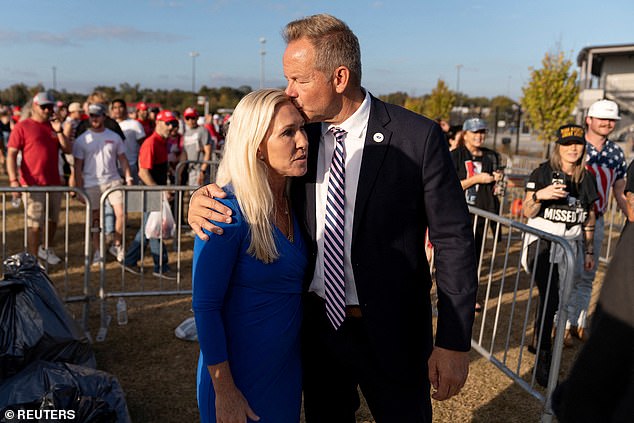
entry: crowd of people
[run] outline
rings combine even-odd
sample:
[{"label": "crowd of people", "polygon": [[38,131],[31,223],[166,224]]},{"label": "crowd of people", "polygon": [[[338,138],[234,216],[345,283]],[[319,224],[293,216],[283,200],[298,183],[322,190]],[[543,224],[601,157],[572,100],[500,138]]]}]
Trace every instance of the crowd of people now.
[{"label": "crowd of people", "polygon": [[[379,100],[361,85],[360,43],[346,23],[324,13],[293,21],[285,27],[284,73],[288,84],[285,90],[265,89],[248,94],[237,107],[229,129],[216,183],[202,187],[191,199],[188,220],[196,235],[193,269],[193,305],[201,348],[197,382],[201,421],[299,421],[302,390],[306,422],[354,422],[361,390],[376,421],[431,422],[431,398],[443,401],[459,393],[466,382],[477,289],[477,258],[485,236],[484,227],[470,220],[467,204],[496,213],[500,210],[495,186],[503,176],[500,155],[483,146],[488,124],[477,116],[453,128]],[[213,116],[202,118],[192,106],[180,114],[139,103],[131,110],[122,99],[108,100],[94,92],[85,103],[57,104],[48,93],[37,93],[25,115],[9,127],[6,161],[11,186],[57,186],[63,181],[85,190],[92,202],[107,189],[124,184],[167,185],[174,177],[175,163],[184,160],[200,162],[189,168],[187,183],[198,187],[205,181],[210,156],[223,146],[221,123]],[[524,216],[541,221],[541,229],[567,238],[574,248],[576,261],[564,340],[568,345],[572,336],[588,342],[587,311],[604,231],[603,220],[611,190],[629,221],[634,220],[631,164],[628,172],[621,148],[608,139],[619,116],[617,104],[605,99],[590,106],[584,126],[562,125],[551,158],[529,176],[524,203]],[[537,383],[546,386],[549,376],[552,325],[559,303],[560,281],[566,280],[559,252],[548,243],[529,243],[529,268],[534,269],[541,302],[536,325]],[[42,221],[49,219],[49,241],[54,239],[59,198],[43,217],[43,198],[25,193],[29,219],[29,251],[50,262],[57,257],[48,245],[41,246]],[[138,274],[141,245],[148,242],[141,229],[124,255],[121,246],[121,197],[112,194],[108,199],[114,215],[111,253],[130,271]],[[425,259],[426,236],[434,247],[438,301],[437,331],[432,331],[429,265]],[[171,277],[166,248],[149,239],[156,275]],[[95,261],[102,260],[95,243]],[[68,170],[60,171],[57,156]]]},{"label": "crowd of people", "polygon": [[[222,151],[226,123],[229,117],[216,114],[203,116],[193,107],[188,108],[181,114],[139,102],[130,107],[122,98],[109,100],[102,92],[93,92],[83,103],[77,102],[65,103],[55,100],[49,92],[39,92],[25,106],[0,106],[1,137],[0,162],[3,171],[8,172],[10,187],[49,186],[70,186],[84,189],[91,205],[93,227],[99,227],[99,203],[102,192],[123,185],[165,185],[177,183],[199,186],[209,174],[209,166],[213,153]],[[62,260],[53,250],[62,196],[59,192],[52,192],[46,209],[46,194],[28,192],[23,194],[21,199],[27,209],[28,251],[51,265],[59,264]],[[140,244],[149,242],[140,232],[125,252],[122,246],[122,229],[124,220],[123,192],[115,189],[106,200],[104,229],[108,237],[108,251],[131,272],[139,273]],[[155,259],[154,273],[167,278],[173,278],[166,259],[158,260],[158,240],[150,239],[150,248]],[[100,251],[98,231],[93,232],[92,264],[100,263],[105,253]],[[20,201],[20,194],[14,193],[15,205]],[[44,228],[48,229],[47,236],[41,236]],[[181,162],[188,162],[188,166],[177,166]],[[184,174],[176,175],[180,168]]]}]

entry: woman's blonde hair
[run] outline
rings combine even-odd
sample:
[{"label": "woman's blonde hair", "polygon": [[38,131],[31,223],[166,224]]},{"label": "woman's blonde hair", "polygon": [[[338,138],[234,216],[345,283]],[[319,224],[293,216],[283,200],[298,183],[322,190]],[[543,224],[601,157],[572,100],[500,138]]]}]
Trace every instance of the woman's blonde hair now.
[{"label": "woman's blonde hair", "polygon": [[232,183],[236,198],[250,228],[251,242],[247,250],[248,253],[265,263],[270,263],[279,257],[274,238],[273,210],[274,204],[273,195],[268,182],[267,173],[267,164],[258,158],[258,149],[269,133],[270,126],[279,105],[290,102],[284,91],[277,89],[262,89],[250,93],[239,102],[230,120],[229,128],[226,137],[223,158],[219,166],[216,182],[220,187]]},{"label": "woman's blonde hair", "polygon": [[[574,163],[573,168],[573,172],[571,176],[572,181],[576,184],[579,184],[582,180],[585,174],[585,155],[586,147],[584,142],[582,152],[579,159]],[[550,164],[553,170],[562,171],[561,161],[560,144],[555,143],[552,154],[550,158]]]}]

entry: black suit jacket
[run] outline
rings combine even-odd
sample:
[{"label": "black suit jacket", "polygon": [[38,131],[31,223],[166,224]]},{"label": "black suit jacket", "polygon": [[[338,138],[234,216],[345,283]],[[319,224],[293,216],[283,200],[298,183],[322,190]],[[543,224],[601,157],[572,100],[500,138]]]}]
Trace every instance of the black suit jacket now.
[{"label": "black suit jacket", "polygon": [[[447,144],[438,125],[429,119],[372,97],[370,113],[359,178],[353,227],[351,259],[363,320],[379,358],[388,374],[400,379],[424,376],[425,365],[433,346],[430,299],[431,278],[425,252],[425,234],[428,227],[435,250],[437,273],[439,317],[435,344],[451,350],[469,351],[477,285],[472,229],[464,196],[449,154]],[[315,187],[318,147],[320,140],[320,123],[308,127],[309,146],[308,169],[306,175],[293,181],[293,201],[299,216],[304,216],[305,237],[312,246],[313,267],[316,255]],[[313,268],[307,271],[307,285],[312,278]],[[383,134],[382,142],[375,142],[375,134]]]}]

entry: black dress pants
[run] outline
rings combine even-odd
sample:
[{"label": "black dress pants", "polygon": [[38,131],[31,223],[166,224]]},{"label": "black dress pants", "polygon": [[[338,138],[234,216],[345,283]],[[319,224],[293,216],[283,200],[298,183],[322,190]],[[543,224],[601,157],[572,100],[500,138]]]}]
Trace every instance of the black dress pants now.
[{"label": "black dress pants", "polygon": [[[550,256],[551,242],[542,240],[533,242],[528,249],[528,258],[529,268],[532,272],[535,268],[534,280],[539,292],[539,304],[538,311],[535,317],[534,330],[534,346],[537,347],[539,335],[541,331],[541,351],[550,351],[552,342],[551,340],[554,317],[558,309],[559,299],[559,277],[558,264],[550,264]],[[547,285],[550,278],[550,287]],[[545,318],[542,325],[542,316]]]},{"label": "black dress pants", "polygon": [[304,380],[304,409],[307,423],[355,423],[355,413],[359,407],[360,401],[357,388],[360,388],[377,423],[431,423],[430,387],[427,374],[415,375],[408,381],[395,380],[384,371],[377,357],[366,330],[363,317],[358,318],[346,317],[341,327],[335,332],[326,315],[324,300],[313,294],[308,294],[305,301],[304,322],[302,337]]}]

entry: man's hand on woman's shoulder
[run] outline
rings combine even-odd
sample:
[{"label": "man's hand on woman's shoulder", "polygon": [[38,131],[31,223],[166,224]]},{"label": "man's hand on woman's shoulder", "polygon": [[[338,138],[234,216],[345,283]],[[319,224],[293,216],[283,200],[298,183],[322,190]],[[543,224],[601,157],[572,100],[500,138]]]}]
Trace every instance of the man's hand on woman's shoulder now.
[{"label": "man's hand on woman's shoulder", "polygon": [[231,223],[232,210],[213,198],[225,198],[226,194],[216,183],[206,185],[196,190],[191,196],[188,212],[188,222],[191,228],[201,240],[206,241],[210,238],[203,230],[204,229],[222,236],[223,229],[213,224],[211,221]]}]

